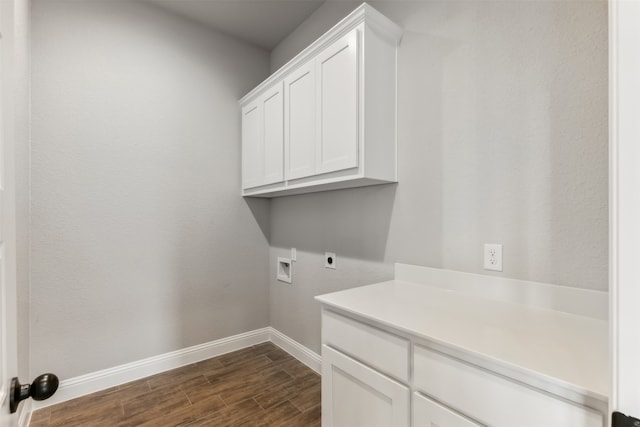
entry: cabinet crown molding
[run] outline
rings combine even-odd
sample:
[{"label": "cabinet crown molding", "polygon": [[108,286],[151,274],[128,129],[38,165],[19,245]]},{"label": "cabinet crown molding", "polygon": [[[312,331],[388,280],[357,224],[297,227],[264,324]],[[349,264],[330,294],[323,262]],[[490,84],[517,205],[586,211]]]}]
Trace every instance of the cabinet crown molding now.
[{"label": "cabinet crown molding", "polygon": [[399,44],[403,34],[403,29],[399,26],[367,3],[363,3],[352,12],[288,62],[272,74],[264,81],[239,100],[239,104],[243,105],[250,101],[261,94],[277,81],[282,79],[296,68],[312,58],[324,49],[359,25],[364,22],[369,27],[377,33]]}]

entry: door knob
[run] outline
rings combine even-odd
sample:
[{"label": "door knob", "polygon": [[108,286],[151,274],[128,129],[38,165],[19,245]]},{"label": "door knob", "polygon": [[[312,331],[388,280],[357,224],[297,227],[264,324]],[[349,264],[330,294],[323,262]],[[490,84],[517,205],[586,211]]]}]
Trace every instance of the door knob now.
[{"label": "door knob", "polygon": [[47,373],[39,376],[34,380],[32,384],[20,384],[18,378],[14,377],[11,382],[10,395],[10,412],[15,413],[20,402],[25,399],[31,397],[35,400],[39,401],[47,399],[53,395],[57,391],[59,384],[59,379],[55,374]]}]

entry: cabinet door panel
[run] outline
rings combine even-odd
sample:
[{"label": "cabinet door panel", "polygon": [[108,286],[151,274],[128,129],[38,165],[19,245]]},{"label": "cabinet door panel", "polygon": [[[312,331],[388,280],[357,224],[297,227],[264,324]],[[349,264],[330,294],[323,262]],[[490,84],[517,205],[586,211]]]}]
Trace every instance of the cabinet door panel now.
[{"label": "cabinet door panel", "polygon": [[413,426],[416,427],[482,427],[445,407],[415,392],[413,398]]},{"label": "cabinet door panel", "polygon": [[242,174],[243,188],[250,188],[260,185],[263,167],[262,164],[262,159],[264,155],[264,148],[261,141],[262,137],[261,124],[261,111],[259,103],[255,102],[243,108],[242,113]]},{"label": "cabinet door panel", "polygon": [[602,415],[590,409],[567,402],[500,376],[496,375],[467,363],[419,345],[414,345],[414,386],[422,392],[431,396],[449,407],[460,411],[486,425],[498,427],[538,427],[542,426],[557,427],[565,426],[588,427],[603,427]]},{"label": "cabinet door panel", "polygon": [[289,76],[285,81],[286,100],[285,105],[285,176],[288,180],[310,176],[315,173],[315,155],[316,133],[315,126],[316,112],[316,88],[314,62],[311,61]]},{"label": "cabinet door panel", "polygon": [[386,427],[391,426],[398,427],[409,426],[409,392],[408,388],[398,383],[370,368],[325,345],[323,349],[322,384],[322,427]]},{"label": "cabinet door panel", "polygon": [[316,60],[317,78],[318,84],[317,115],[318,131],[316,150],[316,173],[324,173],[351,168],[358,166],[358,97],[359,93],[358,62],[358,30],[354,29],[320,54]]},{"label": "cabinet door panel", "polygon": [[283,101],[282,82],[265,95],[262,102],[263,114],[264,168],[264,173],[262,177],[262,184],[264,185],[279,182],[283,180],[283,154],[284,146],[283,123]]}]

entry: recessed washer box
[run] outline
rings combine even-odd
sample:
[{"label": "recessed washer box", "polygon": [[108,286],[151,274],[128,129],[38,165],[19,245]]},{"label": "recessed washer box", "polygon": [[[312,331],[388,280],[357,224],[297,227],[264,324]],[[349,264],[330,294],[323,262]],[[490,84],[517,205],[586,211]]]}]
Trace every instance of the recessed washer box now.
[{"label": "recessed washer box", "polygon": [[287,258],[277,257],[277,280],[291,284],[292,282],[292,266],[291,259]]}]

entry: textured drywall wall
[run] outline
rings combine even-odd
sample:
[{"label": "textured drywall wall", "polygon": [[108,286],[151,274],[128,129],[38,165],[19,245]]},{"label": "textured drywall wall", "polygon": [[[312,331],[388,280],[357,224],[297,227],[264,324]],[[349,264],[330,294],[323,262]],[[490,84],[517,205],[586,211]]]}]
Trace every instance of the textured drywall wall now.
[{"label": "textured drywall wall", "polygon": [[269,54],[144,3],[117,1],[65,1],[37,0],[33,2],[32,251],[32,360],[34,372],[52,371],[64,379],[221,338],[268,325],[268,201],[245,201],[240,196],[240,116],[237,100],[269,74]]},{"label": "textured drywall wall", "polygon": [[[314,295],[393,277],[392,263],[397,262],[601,290],[607,290],[608,215],[607,202],[607,2],[527,2],[391,1],[370,3],[406,30],[399,51],[398,116],[398,184],[279,198],[272,200],[271,253],[271,324],[318,352],[320,339],[319,306],[309,299]],[[328,1],[271,53],[271,69],[276,70],[358,4]],[[291,246],[298,249],[292,286],[276,282],[274,257],[286,253]],[[482,270],[482,244],[503,243],[503,273],[493,273]],[[347,259],[333,272],[324,271],[322,252],[336,252],[338,260]]]}]

